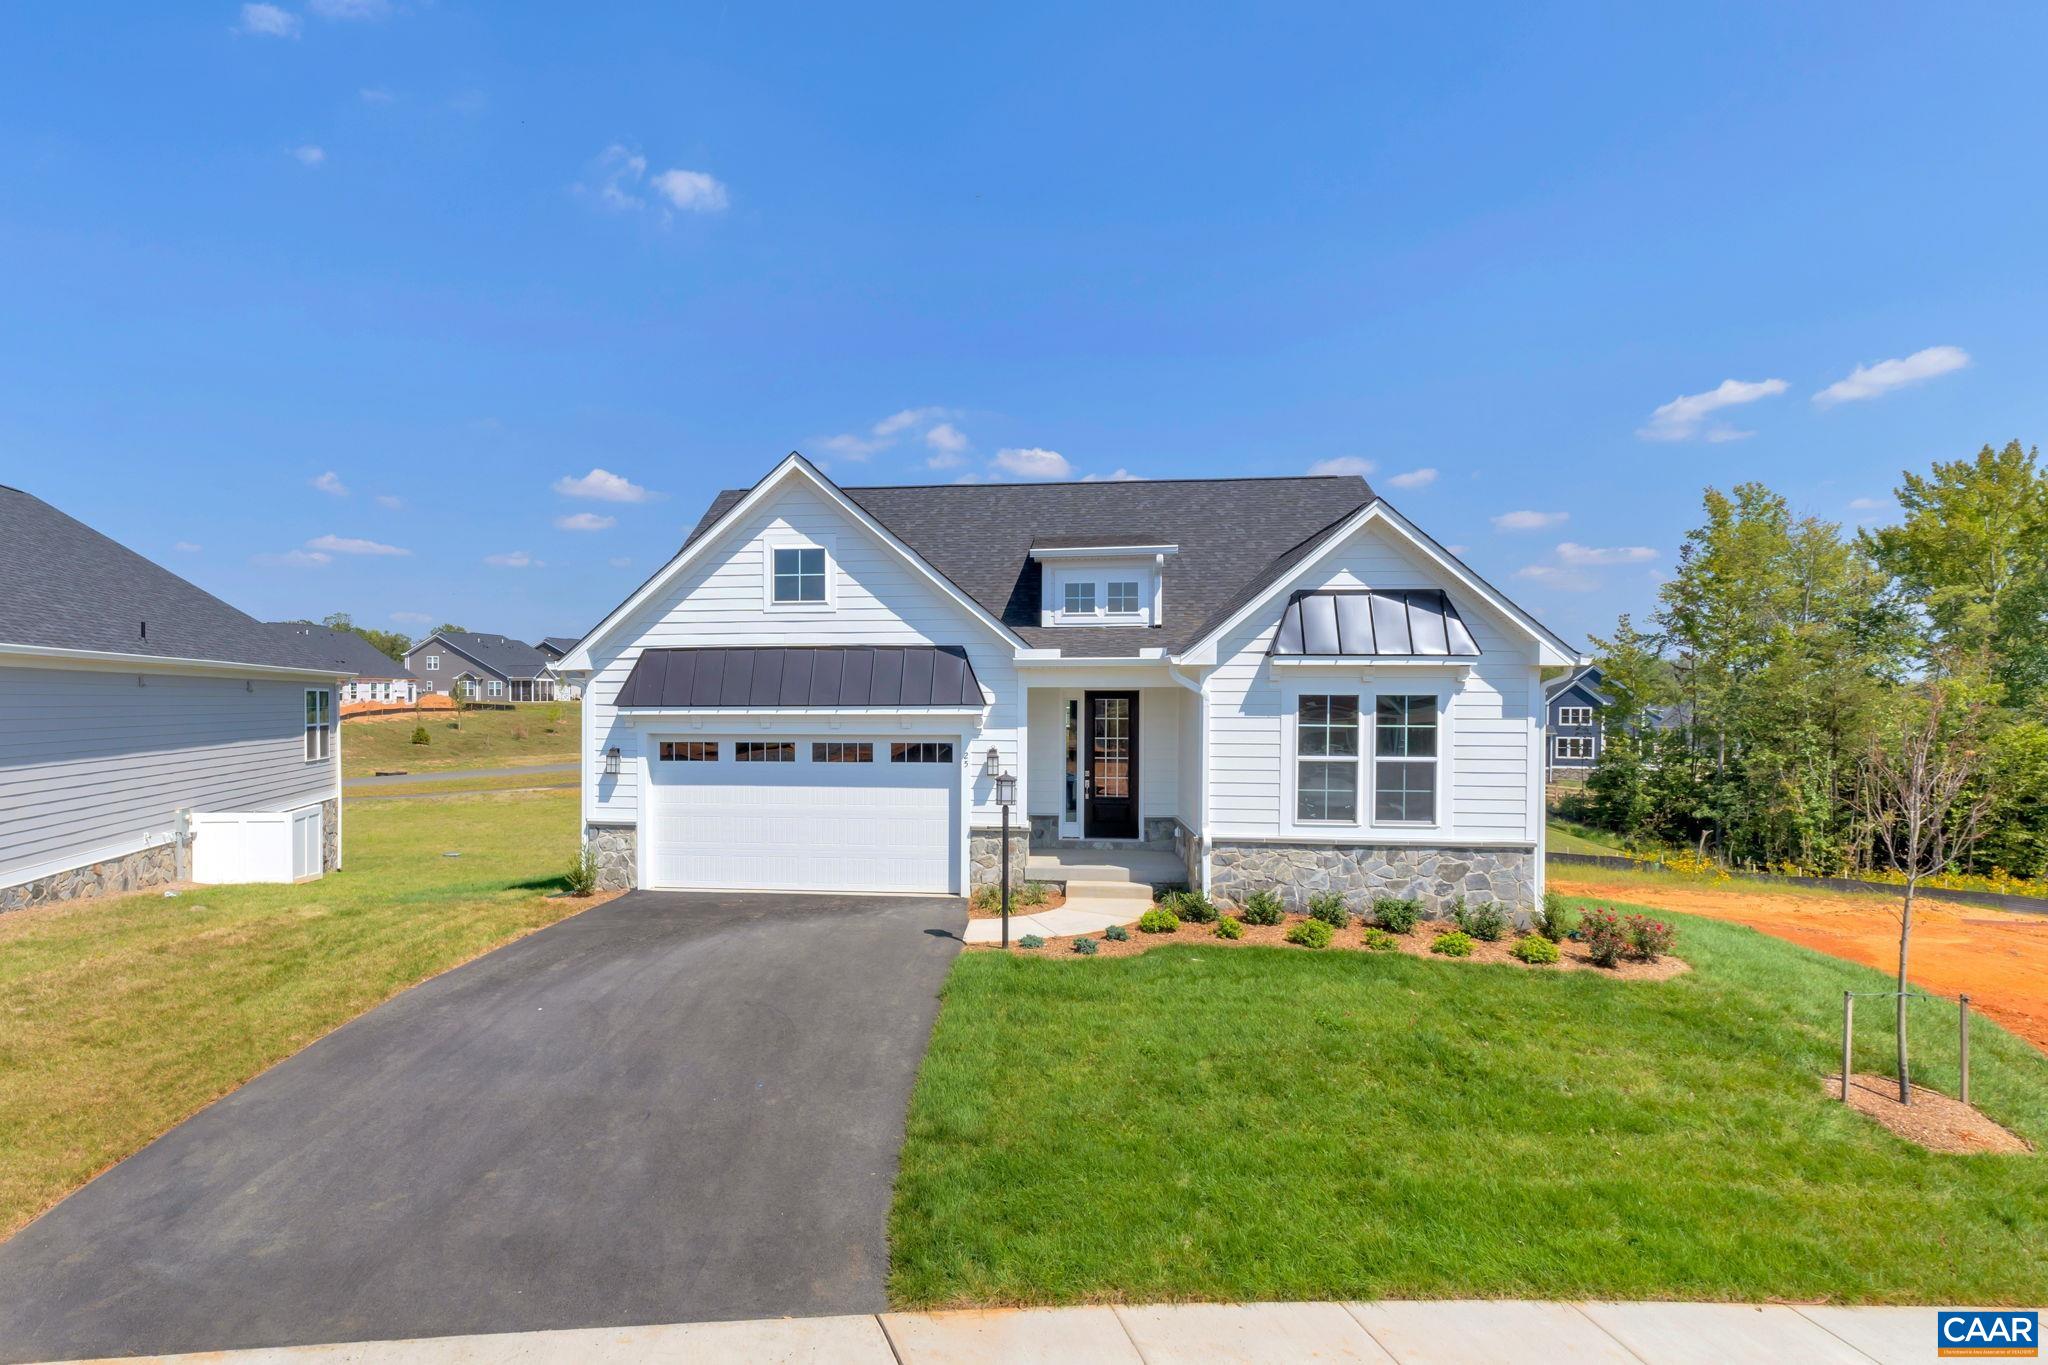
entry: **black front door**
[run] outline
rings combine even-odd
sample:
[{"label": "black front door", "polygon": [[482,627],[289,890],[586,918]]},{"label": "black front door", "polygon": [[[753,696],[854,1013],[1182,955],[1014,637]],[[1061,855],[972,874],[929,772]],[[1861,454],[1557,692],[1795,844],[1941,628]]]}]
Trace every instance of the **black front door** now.
[{"label": "black front door", "polygon": [[1136,799],[1138,770],[1138,695],[1132,692],[1086,693],[1087,731],[1085,838],[1138,838],[1139,825]]}]

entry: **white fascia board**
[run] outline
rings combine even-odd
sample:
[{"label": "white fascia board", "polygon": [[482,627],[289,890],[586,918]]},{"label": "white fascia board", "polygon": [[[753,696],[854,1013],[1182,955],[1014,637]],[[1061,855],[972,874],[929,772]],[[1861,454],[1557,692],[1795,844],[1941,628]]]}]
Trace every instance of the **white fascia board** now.
[{"label": "white fascia board", "polygon": [[355,676],[342,671],[280,665],[266,665],[233,661],[167,657],[117,652],[80,650],[0,643],[0,662],[20,661],[26,665],[41,662],[106,668],[121,671],[134,669],[179,673],[200,673],[217,675],[271,677],[328,681],[343,681]]},{"label": "white fascia board", "polygon": [[1106,667],[1135,667],[1154,668],[1168,661],[1163,647],[1151,647],[1134,656],[1065,656],[1049,650],[1034,650],[1020,653],[1016,660],[1017,668],[1038,671],[1069,669],[1096,669]]},{"label": "white fascia board", "polygon": [[1470,671],[1480,660],[1474,657],[1393,656],[1267,656],[1268,663],[1278,669],[1335,669],[1354,670],[1369,673],[1379,668],[1406,671],[1450,670],[1462,673]]},{"label": "white fascia board", "polygon": [[1139,546],[1034,547],[1030,552],[1031,559],[1038,561],[1078,559],[1107,559],[1150,558],[1178,553],[1177,543]]},{"label": "white fascia board", "polygon": [[583,673],[592,670],[591,645],[607,636],[671,582],[737,522],[755,510],[777,488],[792,477],[806,480],[847,516],[889,546],[933,586],[1000,637],[1014,649],[1025,649],[1023,640],[938,571],[920,555],[843,494],[835,484],[799,453],[792,452],[706,531],[677,554],[583,638],[561,662],[566,667]]}]

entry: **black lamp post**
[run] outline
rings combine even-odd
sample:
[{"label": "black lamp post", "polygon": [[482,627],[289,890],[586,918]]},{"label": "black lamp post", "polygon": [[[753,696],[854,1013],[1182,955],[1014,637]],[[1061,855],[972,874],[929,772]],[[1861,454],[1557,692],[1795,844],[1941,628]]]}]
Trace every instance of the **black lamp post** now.
[{"label": "black lamp post", "polygon": [[1012,774],[1000,771],[1000,755],[993,745],[988,753],[987,764],[993,778],[995,798],[1002,811],[1000,856],[1001,862],[1001,898],[1002,932],[1001,945],[1005,950],[1009,945],[1009,925],[1011,902],[1010,849],[1011,810],[1016,798],[1016,777]]}]

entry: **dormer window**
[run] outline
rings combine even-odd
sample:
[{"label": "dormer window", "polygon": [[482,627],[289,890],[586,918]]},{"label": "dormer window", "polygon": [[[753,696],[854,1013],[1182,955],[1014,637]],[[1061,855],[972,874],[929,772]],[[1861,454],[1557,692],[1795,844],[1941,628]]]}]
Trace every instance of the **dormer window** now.
[{"label": "dormer window", "polygon": [[1070,616],[1091,615],[1095,612],[1095,582],[1090,581],[1070,581],[1064,584],[1063,613]]},{"label": "dormer window", "polygon": [[1163,593],[1166,561],[1179,547],[1147,537],[1055,536],[1034,543],[1031,553],[1041,572],[1041,624],[1049,626],[1158,626],[1163,624]]},{"label": "dormer window", "polygon": [[1112,615],[1128,615],[1140,611],[1139,584],[1135,581],[1110,581],[1106,588],[1106,611]]}]

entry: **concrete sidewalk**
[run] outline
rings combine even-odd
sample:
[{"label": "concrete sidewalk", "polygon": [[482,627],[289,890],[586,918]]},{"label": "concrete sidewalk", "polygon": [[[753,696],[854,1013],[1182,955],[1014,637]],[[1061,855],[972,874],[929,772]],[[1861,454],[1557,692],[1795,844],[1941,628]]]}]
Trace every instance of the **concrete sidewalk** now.
[{"label": "concrete sidewalk", "polygon": [[883,1314],[519,1333],[267,1349],[147,1359],[262,1365],[544,1365],[667,1360],[698,1362],[816,1362],[820,1365],[966,1365],[970,1362],[1110,1362],[1149,1365],[1322,1361],[1417,1365],[1498,1365],[1502,1362],[1615,1362],[1622,1365],[1727,1365],[1732,1362],[1895,1363],[1936,1360],[1934,1308],[1860,1308],[1682,1303],[1562,1303],[1515,1301],[1407,1301],[1364,1303],[1199,1304]]}]

